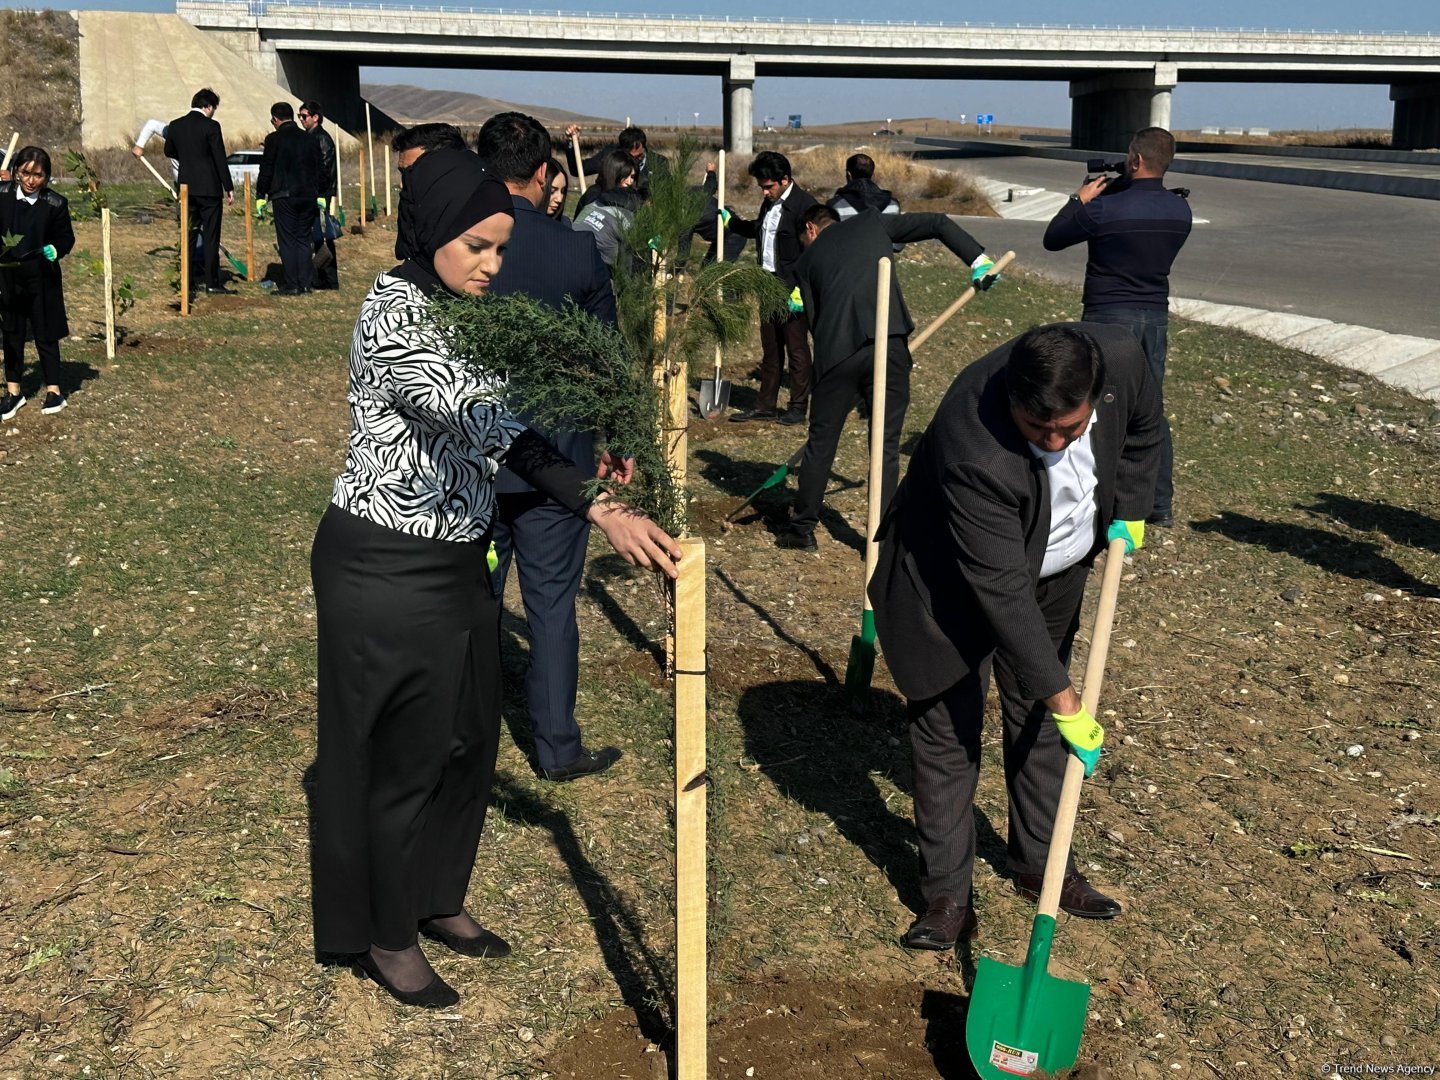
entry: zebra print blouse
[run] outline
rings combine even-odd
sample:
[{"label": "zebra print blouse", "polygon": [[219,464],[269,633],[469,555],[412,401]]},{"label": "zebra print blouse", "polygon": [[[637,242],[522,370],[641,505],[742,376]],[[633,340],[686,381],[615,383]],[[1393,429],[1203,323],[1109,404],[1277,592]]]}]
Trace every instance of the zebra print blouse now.
[{"label": "zebra print blouse", "polygon": [[383,526],[421,537],[451,541],[480,541],[488,531],[495,509],[494,477],[509,446],[527,428],[502,404],[500,383],[476,376],[459,361],[445,354],[435,333],[423,325],[426,295],[414,284],[390,273],[381,273],[361,307],[350,348],[348,402],[354,419],[343,472],[336,479],[332,501],[340,508]]}]

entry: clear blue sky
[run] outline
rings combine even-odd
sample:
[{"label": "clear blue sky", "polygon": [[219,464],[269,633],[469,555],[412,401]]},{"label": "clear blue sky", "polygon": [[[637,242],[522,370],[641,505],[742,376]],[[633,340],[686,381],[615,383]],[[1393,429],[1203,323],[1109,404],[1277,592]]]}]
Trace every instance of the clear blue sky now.
[{"label": "clear blue sky", "polygon": [[[694,13],[872,21],[900,13],[917,22],[997,22],[1007,25],[1070,24],[1231,27],[1440,33],[1440,3],[1435,0],[1268,0],[1264,4],[1251,0],[1151,0],[1143,4],[1078,5],[1060,0],[1024,0],[1006,5],[958,4],[950,0],[913,0],[905,6],[877,4],[872,0],[822,0],[810,8],[748,0],[605,0],[605,9],[641,13]],[[785,79],[761,77],[754,88],[755,120],[801,113],[809,123],[911,116],[958,117],[961,113],[994,112],[997,122],[1065,127],[1070,120],[1066,83],[901,80]],[[701,123],[719,123],[721,98],[718,78],[651,76],[606,76],[371,67],[362,72],[362,80],[461,89],[513,101],[554,106],[644,123],[689,122],[698,111]],[[1173,125],[1181,129],[1211,124],[1281,128],[1389,127],[1391,112],[1387,86],[1180,84],[1173,97]],[[0,6],[173,10],[173,0],[71,0],[54,4],[0,0]],[[589,5],[536,1],[536,9],[582,10]],[[520,6],[512,3],[474,4],[478,7]]]}]

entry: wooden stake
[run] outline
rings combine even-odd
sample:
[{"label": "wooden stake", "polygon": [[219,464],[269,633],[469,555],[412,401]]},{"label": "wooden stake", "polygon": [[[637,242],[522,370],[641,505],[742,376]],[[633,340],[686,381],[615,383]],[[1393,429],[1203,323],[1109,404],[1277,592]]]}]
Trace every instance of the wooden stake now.
[{"label": "wooden stake", "polygon": [[387,219],[392,218],[392,174],[390,156],[391,149],[389,144],[385,144],[384,150],[385,200],[385,211]]},{"label": "wooden stake", "polygon": [[585,194],[587,189],[578,133],[573,131],[571,137],[576,169],[579,191],[581,195]]},{"label": "wooden stake", "polygon": [[250,174],[246,173],[244,177],[244,206],[246,249],[246,280],[253,283],[257,278],[255,263],[252,181]]},{"label": "wooden stake", "polygon": [[[367,143],[367,150],[370,167],[369,177],[370,181],[369,189],[372,194],[378,192],[375,173],[375,158],[371,117],[371,106],[367,100],[365,107]],[[362,224],[364,220],[363,209],[364,205],[362,198]]]},{"label": "wooden stake", "polygon": [[188,316],[190,308],[190,248],[188,194],[188,184],[181,184],[179,188],[180,273],[180,315]]},{"label": "wooden stake", "polygon": [[111,239],[111,211],[107,208],[102,208],[101,215],[102,239],[102,256],[104,277],[106,352],[107,360],[114,361],[116,345],[115,330],[115,312]]},{"label": "wooden stake", "polygon": [[335,208],[337,212],[343,207],[343,196],[342,153],[340,140],[338,136],[342,134],[337,122],[335,128],[337,137],[335,141],[336,145],[335,164],[336,174],[336,185]]},{"label": "wooden stake", "polygon": [[12,135],[2,161],[0,161],[0,171],[8,170],[10,161],[15,151],[20,136],[17,130]]},{"label": "wooden stake", "polygon": [[359,200],[359,222],[363,226],[366,219],[366,199],[365,150],[363,146],[359,150],[358,166]]},{"label": "wooden stake", "polygon": [[707,1071],[706,854],[707,777],[706,772],[706,673],[705,546],[702,538],[690,537],[679,540],[683,553],[675,586],[676,659],[675,690],[675,802],[677,982],[676,993],[676,1080],[704,1080]]}]

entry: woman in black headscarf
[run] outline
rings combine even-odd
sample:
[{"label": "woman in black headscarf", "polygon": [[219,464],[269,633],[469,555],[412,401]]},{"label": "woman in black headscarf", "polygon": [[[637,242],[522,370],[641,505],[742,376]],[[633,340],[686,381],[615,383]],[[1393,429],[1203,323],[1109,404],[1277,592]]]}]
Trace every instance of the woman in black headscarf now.
[{"label": "woman in black headscarf", "polygon": [[315,539],[311,560],[318,621],[318,754],[314,806],[313,899],[317,955],[352,955],[361,968],[404,1004],[452,1006],[460,997],[432,968],[418,944],[418,933],[469,956],[504,956],[510,947],[464,911],[466,892],[490,795],[500,729],[499,619],[486,561],[494,508],[493,479],[501,463],[596,525],[629,561],[673,574],[679,548],[656,524],[619,501],[582,495],[588,477],[507,411],[500,386],[476,375],[448,353],[424,319],[428,298],[444,291],[480,295],[499,269],[513,223],[511,194],[468,151],[436,150],[423,156],[411,172],[416,256],[377,278],[358,315],[350,353],[349,401],[354,422],[345,465]]}]

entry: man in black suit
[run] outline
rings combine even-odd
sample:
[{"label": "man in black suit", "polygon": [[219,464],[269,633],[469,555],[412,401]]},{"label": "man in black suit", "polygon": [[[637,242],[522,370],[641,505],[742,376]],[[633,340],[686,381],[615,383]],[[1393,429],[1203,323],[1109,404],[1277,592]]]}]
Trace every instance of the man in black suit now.
[{"label": "man in black suit", "polygon": [[[622,755],[616,747],[584,748],[575,712],[579,670],[579,637],[575,606],[584,566],[589,524],[502,468],[496,482],[497,506],[493,540],[499,563],[491,578],[494,595],[502,602],[508,568],[513,558],[518,571],[530,645],[530,665],[525,682],[539,771],[547,780],[566,781],[606,770]],[[593,317],[613,327],[616,320],[611,278],[591,236],[545,216],[547,168],[552,154],[549,134],[535,118],[515,112],[493,115],[480,130],[476,150],[487,169],[511,189],[516,219],[502,268],[490,285],[495,296],[521,293],[558,310],[568,297]],[[595,435],[590,431],[546,433],[560,451],[584,469],[593,466]],[[607,453],[600,459],[599,476],[609,475],[612,469],[627,480],[634,462],[616,462]]]},{"label": "man in black suit", "polygon": [[[1123,327],[1079,323],[1036,327],[971,364],[953,382],[918,445],[880,530],[880,558],[869,588],[880,640],[895,683],[908,700],[914,765],[914,801],[926,911],[903,936],[908,948],[947,949],[974,930],[970,879],[975,848],[973,802],[981,753],[981,730],[992,662],[999,687],[1009,811],[1008,866],[1018,893],[1038,897],[1068,751],[1082,758],[1089,776],[1099,758],[1103,732],[1084,709],[1069,677],[1068,665],[1089,566],[1108,538],[1124,537],[1129,551],[1143,543],[1144,519],[1152,504],[1163,429],[1159,394],[1138,341]],[[1120,905],[1091,886],[1070,862],[1059,906],[1077,917],[1108,918],[1120,913]]]},{"label": "man in black suit", "polygon": [[298,295],[310,292],[313,275],[312,238],[317,210],[317,194],[320,182],[321,152],[318,143],[295,123],[293,106],[284,101],[273,103],[271,110],[272,133],[266,137],[255,190],[259,202],[269,201],[273,208],[277,240],[285,278],[278,295]]},{"label": "man in black suit", "polygon": [[[777,536],[778,546],[812,551],[826,485],[846,419],[859,394],[869,399],[873,379],[878,263],[890,255],[895,244],[931,239],[939,240],[965,263],[972,283],[984,290],[996,279],[985,274],[992,263],[979,243],[944,214],[894,214],[868,209],[842,222],[837,209],[817,204],[802,214],[800,240],[805,250],[796,264],[796,277],[815,343],[815,380],[811,401],[809,434],[799,471],[798,490],[789,527]],[[891,275],[881,507],[887,505],[898,481],[900,438],[909,401],[911,362],[907,338],[914,328],[896,277]]]},{"label": "man in black suit", "polygon": [[228,168],[221,126],[212,118],[221,100],[210,88],[203,88],[193,95],[190,112],[172,121],[167,127],[164,148],[165,155],[178,163],[178,183],[188,186],[189,219],[191,235],[187,241],[193,245],[195,231],[201,234],[205,291],[215,293],[232,292],[222,286],[219,274],[219,252],[222,205],[234,205],[233,183]]},{"label": "man in black suit", "polygon": [[646,133],[639,127],[627,127],[620,132],[615,143],[604,147],[599,151],[581,160],[576,155],[577,136],[580,130],[579,125],[571,124],[565,128],[567,164],[571,175],[598,175],[601,164],[607,154],[618,149],[631,157],[636,169],[635,186],[642,199],[648,197],[651,176],[655,172],[668,166],[668,160],[662,155],[649,153]]},{"label": "man in black suit", "polygon": [[[781,154],[767,150],[757,155],[747,170],[764,196],[755,220],[748,221],[726,209],[726,227],[736,235],[756,241],[761,266],[781,280],[792,294],[790,311],[760,324],[762,353],[760,389],[753,409],[734,412],[729,419],[733,422],[777,420],[790,425],[805,422],[812,371],[812,360],[808,338],[808,323],[798,296],[793,293],[798,284],[794,268],[800,257],[799,220],[817,201],[792,181],[790,162]],[[789,366],[789,405],[783,416],[777,413],[778,393],[788,354]]]},{"label": "man in black suit", "polygon": [[337,193],[336,150],[334,140],[324,127],[324,117],[318,102],[311,100],[303,103],[298,113],[299,123],[316,143],[320,153],[320,163],[317,205],[322,228],[318,232],[319,239],[311,238],[314,273],[313,286],[322,289],[338,289],[338,267],[334,238],[327,228],[331,204]]}]

